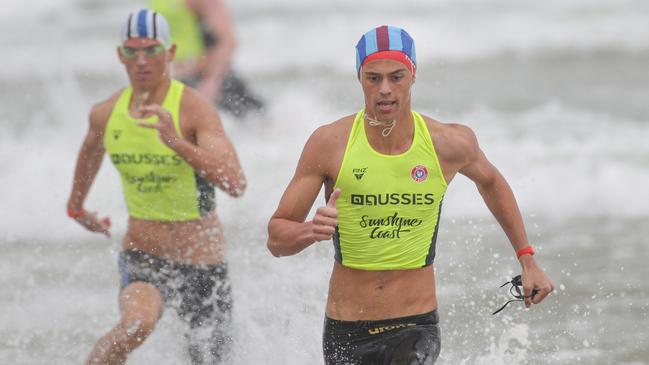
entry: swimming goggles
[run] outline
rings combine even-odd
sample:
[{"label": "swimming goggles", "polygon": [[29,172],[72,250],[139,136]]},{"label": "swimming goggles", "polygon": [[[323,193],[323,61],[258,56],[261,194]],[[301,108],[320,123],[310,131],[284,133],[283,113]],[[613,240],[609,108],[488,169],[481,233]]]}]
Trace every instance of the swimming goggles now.
[{"label": "swimming goggles", "polygon": [[512,285],[509,289],[510,294],[515,298],[508,301],[503,305],[499,309],[492,313],[492,316],[500,312],[506,308],[509,303],[519,301],[523,301],[527,298],[533,298],[538,291],[534,289],[531,294],[532,295],[525,297],[521,290],[522,284],[522,279],[521,275],[516,275],[512,280],[505,283],[500,286],[501,288],[507,285]]},{"label": "swimming goggles", "polygon": [[136,48],[121,46],[119,48],[120,54],[124,57],[128,59],[134,59],[137,57],[139,50],[143,51],[144,55],[148,58],[154,57],[165,51],[165,47],[160,44],[156,44],[158,45],[153,45],[148,47],[142,48]]}]

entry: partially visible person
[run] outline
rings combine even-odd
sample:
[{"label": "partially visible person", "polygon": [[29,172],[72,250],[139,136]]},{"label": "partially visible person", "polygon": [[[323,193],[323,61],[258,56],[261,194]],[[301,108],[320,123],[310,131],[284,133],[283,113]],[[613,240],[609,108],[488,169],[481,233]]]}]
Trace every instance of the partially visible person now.
[{"label": "partially visible person", "polygon": [[86,210],[84,203],[106,152],[120,174],[129,215],[128,224],[119,256],[119,270],[121,278],[119,297],[120,319],[115,327],[99,339],[86,362],[93,365],[124,364],[129,353],[142,344],[154,329],[165,307],[173,308],[187,324],[186,336],[191,364],[226,364],[231,335],[229,330],[232,304],[231,291],[225,259],[223,230],[215,209],[215,186],[234,197],[242,195],[247,184],[236,153],[222,126],[217,111],[197,91],[170,77],[170,66],[177,48],[171,41],[167,22],[163,16],[148,9],[143,9],[130,14],[123,28],[117,54],[128,75],[131,84],[95,105],[90,112],[89,129],[78,155],[72,190],[67,205],[68,215],[89,231],[109,235],[110,221]]},{"label": "partially visible person", "polygon": [[178,47],[173,67],[175,77],[189,85],[196,87],[206,98],[218,104],[220,109],[228,111],[237,117],[242,117],[251,111],[261,111],[264,106],[263,102],[249,90],[246,83],[232,70],[231,65],[236,45],[233,23],[228,9],[223,0],[150,0],[149,7],[163,15],[168,19],[171,30],[172,40]]},{"label": "partially visible person", "polygon": [[[484,201],[507,235],[521,266],[526,306],[540,303],[553,289],[553,284],[535,260],[515,198],[506,180],[483,153],[472,130],[463,125],[443,123],[411,109],[411,90],[416,78],[415,43],[406,31],[398,27],[380,26],[363,35],[356,46],[357,74],[364,96],[364,109],[318,128],[307,141],[293,176],[268,224],[268,248],[274,256],[295,255],[315,243],[333,238],[335,254],[327,301],[323,338],[325,364],[377,365],[385,364],[432,365],[439,356],[441,344],[435,274],[433,269],[442,203],[448,184],[460,173],[475,183]],[[306,219],[318,194],[324,185],[326,204],[317,209],[312,220]]]}]

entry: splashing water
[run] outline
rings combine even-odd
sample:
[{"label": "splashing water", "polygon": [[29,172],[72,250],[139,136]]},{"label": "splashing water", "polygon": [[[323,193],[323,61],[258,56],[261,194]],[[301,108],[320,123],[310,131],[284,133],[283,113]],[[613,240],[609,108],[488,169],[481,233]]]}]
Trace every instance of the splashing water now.
[{"label": "splashing water", "polygon": [[461,361],[460,365],[515,365],[523,363],[526,359],[529,348],[531,344],[528,338],[529,326],[525,324],[518,324],[508,329],[496,340],[491,337],[491,344],[489,348],[488,353],[484,355],[472,356]]}]

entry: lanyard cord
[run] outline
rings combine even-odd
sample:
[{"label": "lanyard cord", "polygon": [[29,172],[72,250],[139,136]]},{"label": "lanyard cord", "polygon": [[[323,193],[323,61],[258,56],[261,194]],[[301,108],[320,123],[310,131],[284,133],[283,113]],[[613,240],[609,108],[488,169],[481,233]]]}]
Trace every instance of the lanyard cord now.
[{"label": "lanyard cord", "polygon": [[388,122],[381,121],[377,119],[370,117],[366,114],[364,112],[364,119],[366,119],[369,123],[369,125],[374,127],[376,126],[380,126],[385,127],[382,131],[382,133],[381,133],[383,137],[387,137],[391,132],[396,124],[396,119],[394,119]]}]

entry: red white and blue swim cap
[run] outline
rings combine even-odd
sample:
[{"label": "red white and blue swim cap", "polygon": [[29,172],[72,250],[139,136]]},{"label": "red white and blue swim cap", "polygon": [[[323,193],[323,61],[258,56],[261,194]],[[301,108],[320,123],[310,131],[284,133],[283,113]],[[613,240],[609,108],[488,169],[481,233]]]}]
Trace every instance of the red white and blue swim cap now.
[{"label": "red white and blue swim cap", "polygon": [[122,43],[131,38],[150,38],[158,40],[165,48],[169,48],[171,45],[171,37],[168,23],[164,16],[161,14],[148,9],[142,9],[130,13],[127,20],[122,29],[121,36],[121,41]]},{"label": "red white and blue swim cap", "polygon": [[403,63],[414,75],[416,68],[416,58],[414,41],[408,33],[403,29],[398,27],[383,25],[371,30],[363,35],[356,46],[356,64],[357,74],[359,74],[361,67],[372,60],[381,59],[391,59]]}]

